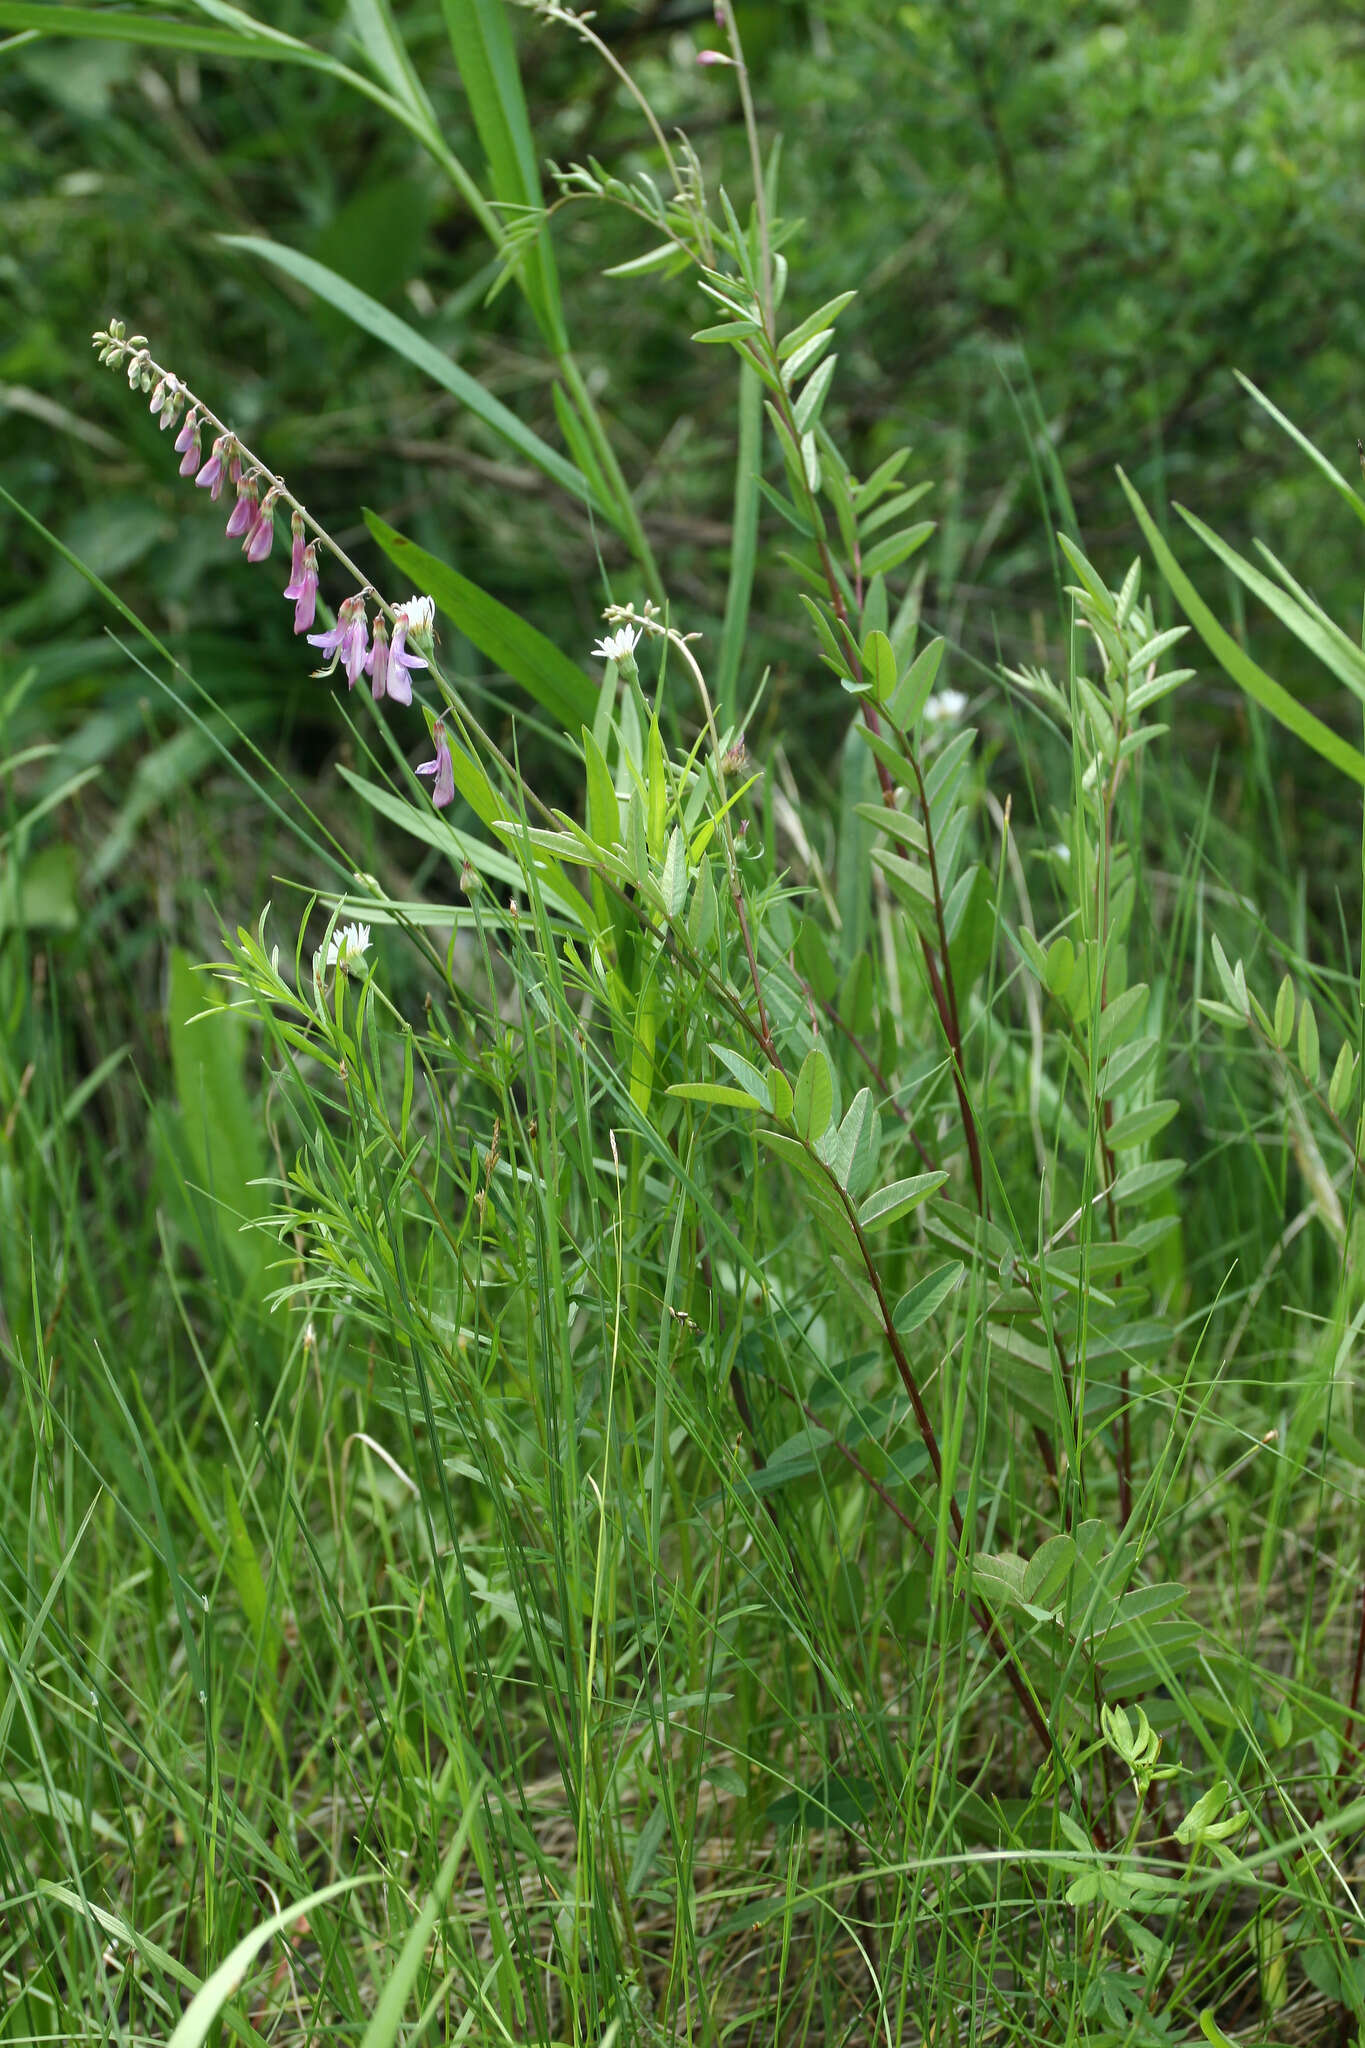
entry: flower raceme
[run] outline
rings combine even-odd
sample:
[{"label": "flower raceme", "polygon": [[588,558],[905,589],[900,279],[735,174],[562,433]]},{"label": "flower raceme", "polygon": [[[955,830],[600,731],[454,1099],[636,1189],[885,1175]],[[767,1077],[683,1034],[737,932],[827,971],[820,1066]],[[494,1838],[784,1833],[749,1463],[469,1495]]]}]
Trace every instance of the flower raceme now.
[{"label": "flower raceme", "polygon": [[[411,705],[413,672],[429,669],[434,629],[433,600],[419,593],[394,608],[384,605],[345,554],[287,490],[283,478],[270,475],[232,431],[183,385],[178,377],[153,360],[143,335],[127,336],[123,323],[115,320],[92,338],[105,365],[126,370],[130,388],[149,394],[150,409],[163,430],[177,426],[173,445],[180,458],[179,471],[216,502],[230,482],[236,498],[226,524],[226,536],[240,541],[248,564],[264,563],[272,553],[276,508],[287,505],[291,515],[291,573],[282,595],[294,605],[293,631],[329,657],[315,675],[328,676],[340,665],[352,689],[362,673],[370,676],[373,698]],[[311,633],[316,620],[319,591],[318,546],[322,545],[362,588],[342,600],[332,627]],[[434,777],[432,795],[438,809],[454,800],[453,762],[443,723],[437,719],[434,734],[436,757],[416,772]],[[202,448],[209,429],[214,434],[207,459]],[[366,606],[374,598],[373,639]]]}]

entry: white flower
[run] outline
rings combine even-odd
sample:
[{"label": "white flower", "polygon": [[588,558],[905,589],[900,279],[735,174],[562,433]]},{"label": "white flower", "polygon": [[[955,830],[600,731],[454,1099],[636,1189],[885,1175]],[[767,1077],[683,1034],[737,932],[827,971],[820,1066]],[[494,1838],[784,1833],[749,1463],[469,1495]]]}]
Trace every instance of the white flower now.
[{"label": "white flower", "polygon": [[370,947],[371,931],[366,924],[350,924],[333,932],[327,946],[324,962],[325,967],[330,968],[339,964],[349,965],[361,958]]},{"label": "white flower", "polygon": [[395,607],[395,618],[405,621],[408,634],[412,636],[431,633],[434,626],[435,609],[433,600],[429,596],[416,594]]},{"label": "white flower", "polygon": [[927,728],[934,728],[958,721],[967,710],[968,700],[964,693],[950,688],[930,696],[924,705],[922,717]]},{"label": "white flower", "polygon": [[622,625],[614,635],[605,636],[596,643],[591,651],[593,656],[605,660],[613,660],[619,663],[633,658],[634,650],[640,638],[640,630]]}]

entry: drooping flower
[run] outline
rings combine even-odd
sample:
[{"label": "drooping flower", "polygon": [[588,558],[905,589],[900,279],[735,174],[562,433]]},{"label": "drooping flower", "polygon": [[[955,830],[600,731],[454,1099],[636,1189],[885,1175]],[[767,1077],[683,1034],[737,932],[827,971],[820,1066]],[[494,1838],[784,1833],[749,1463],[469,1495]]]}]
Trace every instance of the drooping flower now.
[{"label": "drooping flower", "polygon": [[365,668],[368,650],[368,631],[364,593],[343,599],[334,627],[324,633],[308,635],[308,641],[330,657],[326,667],[314,672],[317,676],[330,674],[340,661],[346,673],[348,686],[352,687]]},{"label": "drooping flower", "polygon": [[376,701],[382,700],[387,693],[390,652],[387,622],[381,611],[374,620],[372,644],[366,662],[366,671],[372,679],[372,694]]},{"label": "drooping flower", "polygon": [[640,631],[623,624],[614,635],[605,636],[594,645],[591,651],[593,657],[605,660],[613,660],[620,664],[633,661],[634,651],[640,639]]},{"label": "drooping flower", "polygon": [[283,595],[295,602],[294,632],[298,634],[306,631],[315,622],[318,576],[315,544],[304,544],[302,515],[295,511],[292,522],[292,553],[291,576]]},{"label": "drooping flower", "polygon": [[408,635],[419,633],[429,636],[434,618],[434,605],[429,598],[415,596],[396,608],[392,645],[387,644],[387,627],[381,633],[382,619],[376,619],[374,647],[367,666],[372,678],[374,696],[377,700],[386,694],[394,701],[407,705],[412,701],[411,672],[428,667],[427,659],[407,649]]},{"label": "drooping flower", "polygon": [[[291,584],[300,581],[304,568],[305,534],[305,525],[302,512],[296,508],[291,515]],[[289,596],[295,594],[287,589],[284,595]]]},{"label": "drooping flower", "polygon": [[432,791],[433,803],[438,810],[447,806],[454,800],[455,790],[452,758],[443,723],[439,718],[433,726],[432,739],[436,754],[432,760],[418,766],[415,772],[421,776],[430,776],[434,778]]},{"label": "drooping flower", "polygon": [[152,415],[160,415],[169,402],[172,408],[172,417],[180,387],[178,378],[172,373],[166,372],[157,382],[151,396],[149,408]]},{"label": "drooping flower", "polygon": [[257,474],[254,472],[237,485],[237,498],[225,529],[226,537],[235,539],[250,535],[256,524],[259,515]]},{"label": "drooping flower", "polygon": [[179,469],[180,476],[191,476],[201,465],[201,435],[197,408],[191,407],[184,420],[174,444],[174,449],[183,456]]},{"label": "drooping flower", "polygon": [[225,432],[215,439],[210,456],[198,473],[195,478],[196,487],[208,489],[212,500],[216,501],[221,494],[226,471],[226,467],[233,450],[233,437]]},{"label": "drooping flower", "polygon": [[248,562],[253,564],[265,561],[271,552],[274,536],[274,510],[279,494],[278,487],[272,486],[261,503],[259,512],[243,543],[243,551]]},{"label": "drooping flower", "polygon": [[333,932],[325,949],[324,964],[328,969],[337,965],[348,966],[359,960],[368,950],[371,940],[371,930],[367,924],[349,924]]}]

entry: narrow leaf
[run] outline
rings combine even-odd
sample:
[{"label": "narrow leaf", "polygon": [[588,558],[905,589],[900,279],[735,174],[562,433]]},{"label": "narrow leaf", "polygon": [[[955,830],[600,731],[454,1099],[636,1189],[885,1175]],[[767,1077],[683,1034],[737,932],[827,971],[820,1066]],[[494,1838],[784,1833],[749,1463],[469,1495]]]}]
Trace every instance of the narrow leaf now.
[{"label": "narrow leaf", "polygon": [[520,421],[515,414],[408,323],[321,263],[281,244],[262,237],[225,235],[217,238],[223,245],[243,250],[271,264],[299,282],[423,372],[459,400],[499,438],[556,483],[615,523],[615,512],[595,496],[577,468]]}]

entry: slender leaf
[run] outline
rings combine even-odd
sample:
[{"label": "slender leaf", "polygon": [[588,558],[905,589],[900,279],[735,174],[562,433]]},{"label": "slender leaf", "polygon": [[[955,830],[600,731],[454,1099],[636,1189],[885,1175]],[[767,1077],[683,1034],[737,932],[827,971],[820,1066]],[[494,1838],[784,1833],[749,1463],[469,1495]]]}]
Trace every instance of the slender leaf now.
[{"label": "slender leaf", "polygon": [[597,498],[578,470],[415,328],[323,264],[266,237],[222,235],[219,242],[261,258],[292,277],[423,372],[466,405],[477,418],[511,448],[570,493],[614,521],[613,512]]},{"label": "slender leaf", "polygon": [[1365,756],[1306,709],[1253,661],[1219,623],[1181,567],[1135,488],[1120,468],[1119,477],[1139,525],[1177,602],[1209,649],[1235,682],[1289,731],[1357,783],[1365,785]]}]

